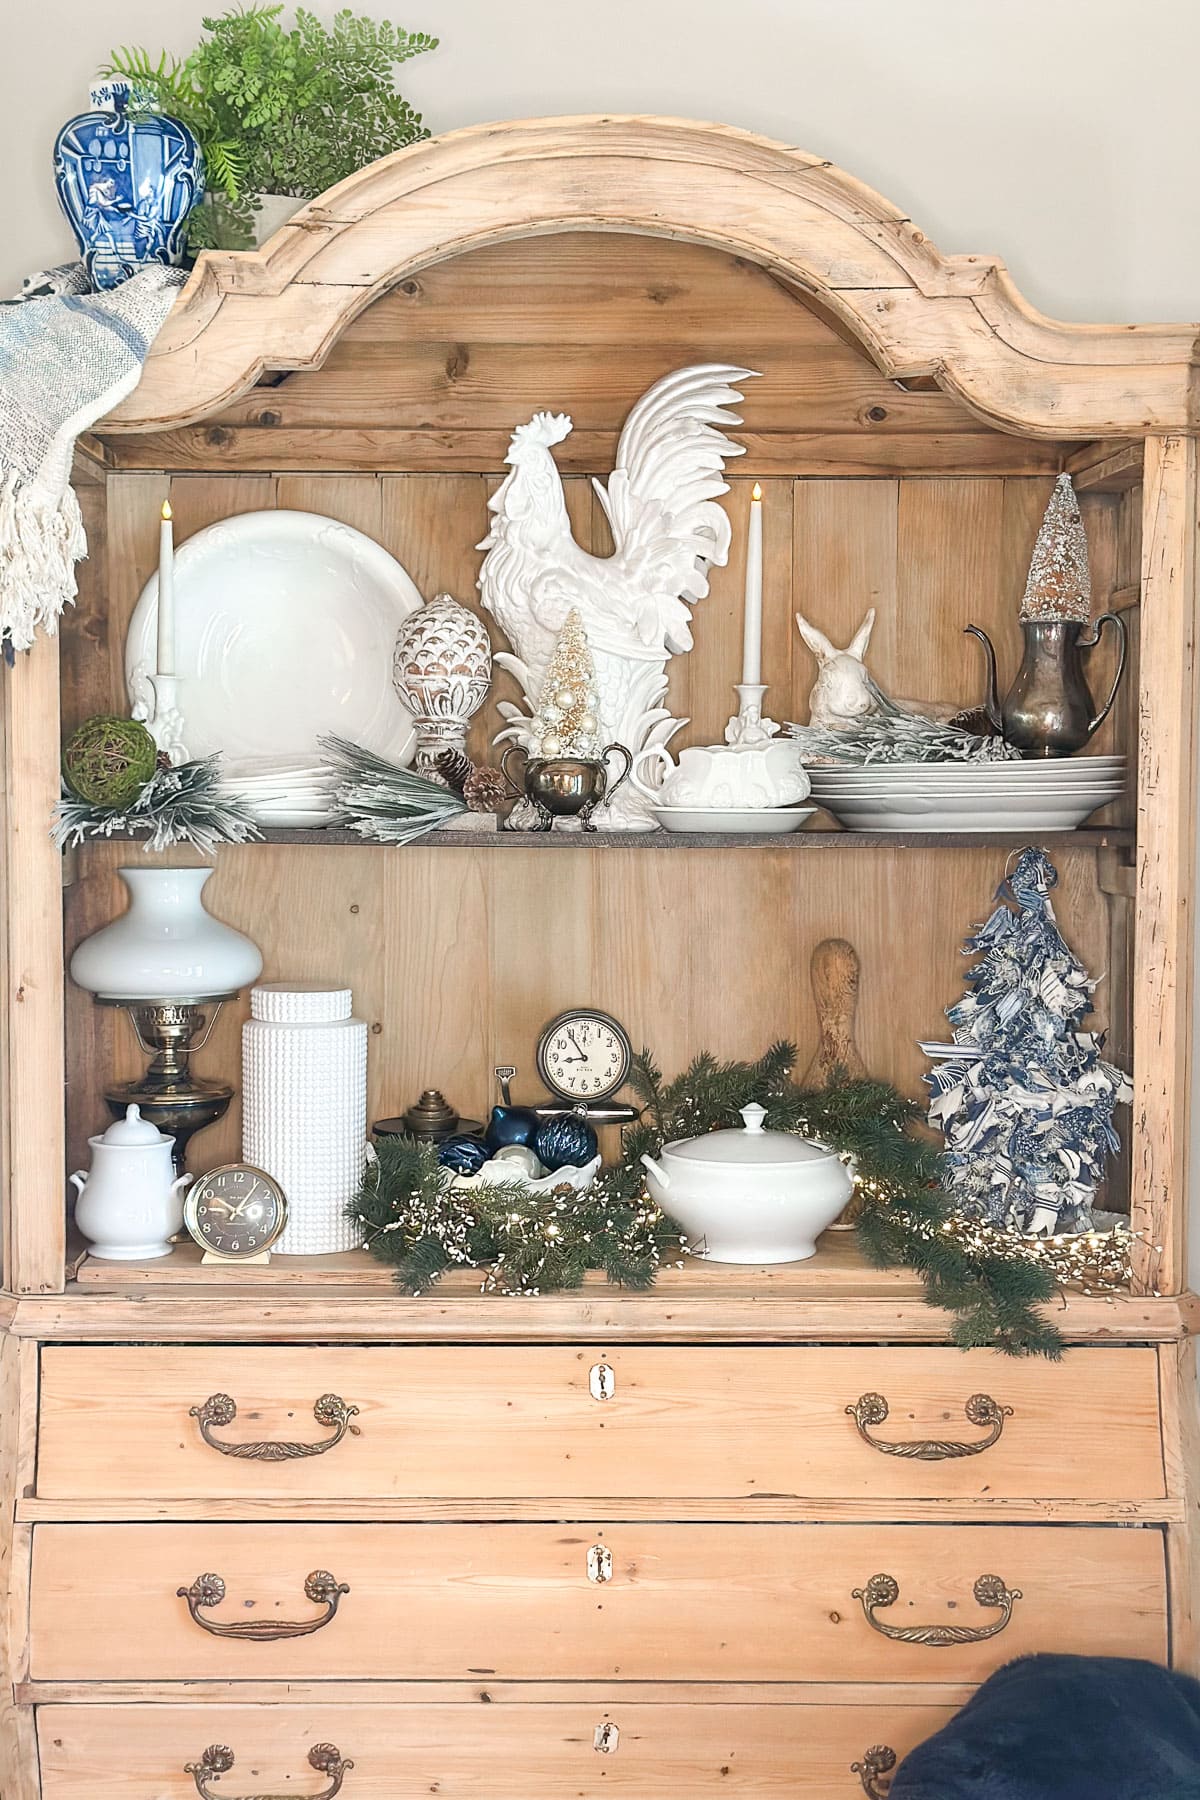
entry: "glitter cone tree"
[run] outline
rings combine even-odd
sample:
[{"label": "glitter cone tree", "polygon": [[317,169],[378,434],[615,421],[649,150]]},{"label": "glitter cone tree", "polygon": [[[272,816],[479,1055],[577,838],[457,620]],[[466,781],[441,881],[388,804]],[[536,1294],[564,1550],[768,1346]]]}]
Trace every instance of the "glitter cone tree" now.
[{"label": "glitter cone tree", "polygon": [[596,759],[599,754],[599,700],[593,661],[580,611],[572,609],[563,623],[548,666],[536,712],[528,730],[528,750],[531,757]]},{"label": "glitter cone tree", "polygon": [[1128,1076],[1102,1058],[1102,1038],[1079,1028],[1090,1010],[1094,984],[1061,937],[1049,896],[1059,877],[1045,852],[1026,848],[997,894],[998,907],[966,942],[965,953],[979,958],[968,977],[968,992],[946,1012],[953,1028],[953,1043],[924,1046],[938,1066],[925,1078],[932,1092],[928,1120],[945,1135],[944,1184],[958,1211],[965,1217],[1037,1235],[1090,1229],[1092,1203],[1109,1154],[1120,1146],[1112,1121],[1116,1105],[1133,1097]]},{"label": "glitter cone tree", "polygon": [[1061,620],[1087,622],[1091,609],[1091,587],[1086,532],[1069,473],[1059,475],[1037,534],[1020,611],[1022,621]]}]

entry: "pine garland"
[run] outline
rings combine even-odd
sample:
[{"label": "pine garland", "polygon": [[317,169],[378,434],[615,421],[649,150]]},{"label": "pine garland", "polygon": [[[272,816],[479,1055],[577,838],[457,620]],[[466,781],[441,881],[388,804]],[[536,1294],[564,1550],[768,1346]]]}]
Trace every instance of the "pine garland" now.
[{"label": "pine garland", "polygon": [[755,1062],[720,1062],[705,1053],[668,1084],[646,1051],[635,1061],[631,1082],[644,1105],[642,1118],[623,1132],[621,1162],[604,1170],[588,1194],[534,1198],[521,1186],[454,1190],[433,1149],[404,1139],[382,1140],[349,1213],[361,1224],[371,1254],[395,1266],[397,1283],[405,1291],[424,1292],[451,1266],[484,1266],[483,1291],[530,1294],[580,1286],[587,1269],[601,1268],[615,1284],[641,1290],[651,1285],[662,1260],[677,1261],[682,1239],[647,1197],[640,1157],[658,1153],[666,1141],[739,1125],[740,1108],[755,1101],[766,1108],[768,1127],[817,1137],[854,1161],[860,1209],[854,1225],[865,1256],[874,1267],[907,1266],[923,1276],[928,1303],[956,1314],[952,1339],[962,1347],[991,1346],[1011,1354],[1061,1355],[1061,1337],[1036,1309],[1059,1291],[1047,1267],[955,1233],[936,1148],[912,1134],[921,1109],[883,1081],[849,1079],[815,1091],[794,1083],[795,1046],[781,1041]]},{"label": "pine garland", "polygon": [[378,1259],[394,1264],[398,1287],[417,1295],[426,1292],[448,1268],[460,1265],[485,1268],[481,1291],[531,1295],[580,1287],[589,1268],[602,1269],[614,1284],[639,1291],[651,1286],[663,1255],[680,1256],[684,1242],[643,1191],[622,1200],[602,1181],[580,1194],[567,1187],[536,1195],[517,1182],[466,1189],[453,1186],[452,1172],[438,1165],[436,1147],[406,1137],[384,1137],[370,1154],[363,1182],[347,1212],[362,1229],[366,1245]]}]

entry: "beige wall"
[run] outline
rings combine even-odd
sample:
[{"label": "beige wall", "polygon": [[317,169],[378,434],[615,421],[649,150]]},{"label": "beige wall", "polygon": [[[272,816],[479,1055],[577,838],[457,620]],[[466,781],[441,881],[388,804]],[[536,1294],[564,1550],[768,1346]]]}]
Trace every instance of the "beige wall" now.
[{"label": "beige wall", "polygon": [[[829,156],[906,208],[945,250],[999,253],[1042,309],[1071,318],[1200,318],[1200,245],[1194,189],[1200,157],[1200,111],[1194,97],[1200,61],[1200,9],[1190,0],[755,0],[403,0],[357,0],[355,5],[440,34],[445,47],[405,71],[408,90],[435,130],[495,118],[594,110],[643,110],[743,123]],[[24,270],[68,255],[72,245],[53,198],[48,159],[55,130],[83,102],[93,70],[114,42],[132,42],[184,52],[196,36],[205,0],[0,0],[0,166],[5,174],[0,289],[9,292]]]}]

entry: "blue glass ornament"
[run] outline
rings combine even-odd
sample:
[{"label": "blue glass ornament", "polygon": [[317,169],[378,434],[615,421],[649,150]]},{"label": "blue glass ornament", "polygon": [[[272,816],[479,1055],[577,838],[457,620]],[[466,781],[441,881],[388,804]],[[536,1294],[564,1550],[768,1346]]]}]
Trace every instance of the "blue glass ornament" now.
[{"label": "blue glass ornament", "polygon": [[128,82],[113,80],[91,89],[92,111],[70,120],[57,135],[53,169],[59,200],[74,233],[94,288],[116,287],[148,263],[180,266],[187,255],[187,218],[204,194],[203,156],[194,134],[180,121],[156,113],[130,119],[127,112],[132,93]]},{"label": "blue glass ornament", "polygon": [[492,1111],[485,1135],[485,1143],[493,1151],[507,1145],[531,1145],[539,1126],[537,1115],[532,1109],[522,1107],[496,1106]]},{"label": "blue glass ornament", "polygon": [[533,1147],[540,1161],[552,1172],[567,1166],[582,1167],[592,1160],[598,1152],[598,1140],[595,1131],[584,1119],[569,1115],[548,1120],[540,1125],[533,1140]]},{"label": "blue glass ornament", "polygon": [[472,1176],[489,1160],[490,1152],[481,1139],[458,1135],[444,1140],[438,1148],[438,1163],[458,1174]]}]

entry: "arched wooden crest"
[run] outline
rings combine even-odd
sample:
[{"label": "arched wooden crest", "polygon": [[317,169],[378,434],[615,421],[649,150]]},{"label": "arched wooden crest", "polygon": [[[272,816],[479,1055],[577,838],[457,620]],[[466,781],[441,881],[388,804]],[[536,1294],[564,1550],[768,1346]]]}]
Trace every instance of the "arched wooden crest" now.
[{"label": "arched wooden crest", "polygon": [[637,232],[699,242],[734,252],[771,269],[839,317],[889,377],[933,376],[991,426],[1060,440],[1194,430],[1200,422],[1195,373],[1198,326],[1080,326],[1046,319],[1021,298],[1001,262],[989,257],[942,255],[902,213],[832,164],[792,148],[733,128],[656,118],[582,117],[475,127],[422,143],[375,163],[308,205],[258,252],[204,254],[154,347],[138,389],[99,428],[103,432],[156,430],[200,421],[242,394],[268,369],[316,369],[346,325],[387,288],[430,264],[482,246],[539,234],[579,230]]}]

